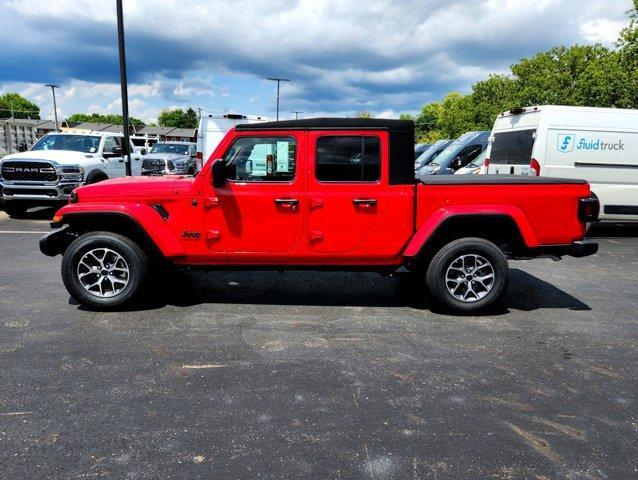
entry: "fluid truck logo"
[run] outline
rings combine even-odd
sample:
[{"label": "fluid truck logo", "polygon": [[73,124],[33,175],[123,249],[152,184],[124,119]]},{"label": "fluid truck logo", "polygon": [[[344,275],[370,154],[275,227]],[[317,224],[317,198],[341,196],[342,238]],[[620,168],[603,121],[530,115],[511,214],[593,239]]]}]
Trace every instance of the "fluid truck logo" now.
[{"label": "fluid truck logo", "polygon": [[575,134],[571,133],[564,133],[558,134],[557,143],[557,147],[559,152],[565,153],[570,152],[574,150],[575,138]]},{"label": "fluid truck logo", "polygon": [[576,135],[572,133],[560,133],[557,138],[557,148],[559,152],[564,153],[572,152],[574,150],[585,150],[608,151],[624,151],[624,144],[621,138],[616,141],[604,141],[599,138],[589,138],[581,137],[577,139]]}]

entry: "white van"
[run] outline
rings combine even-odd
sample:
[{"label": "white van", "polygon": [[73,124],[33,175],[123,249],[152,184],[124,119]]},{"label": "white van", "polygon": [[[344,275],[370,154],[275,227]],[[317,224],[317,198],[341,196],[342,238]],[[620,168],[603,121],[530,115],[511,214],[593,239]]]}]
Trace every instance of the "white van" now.
[{"label": "white van", "polygon": [[638,110],[561,106],[536,106],[511,110],[499,115],[494,124],[487,153],[486,174],[516,174],[585,179],[591,184],[592,191],[600,200],[600,221],[638,221]]},{"label": "white van", "polygon": [[223,115],[202,115],[198,128],[196,166],[198,172],[201,168],[203,163],[207,161],[210,156],[228,131],[236,125],[248,123],[259,123],[268,121],[267,117],[249,115],[231,114]]}]

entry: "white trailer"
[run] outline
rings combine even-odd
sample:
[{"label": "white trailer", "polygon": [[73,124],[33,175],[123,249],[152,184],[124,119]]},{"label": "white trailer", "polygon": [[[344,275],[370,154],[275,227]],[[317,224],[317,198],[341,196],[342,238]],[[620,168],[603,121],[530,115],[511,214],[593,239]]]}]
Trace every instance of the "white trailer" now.
[{"label": "white trailer", "polygon": [[231,114],[226,114],[222,115],[202,115],[199,124],[197,138],[197,170],[199,171],[204,163],[206,162],[225,135],[230,129],[239,124],[264,122],[268,121],[267,117],[249,115]]}]

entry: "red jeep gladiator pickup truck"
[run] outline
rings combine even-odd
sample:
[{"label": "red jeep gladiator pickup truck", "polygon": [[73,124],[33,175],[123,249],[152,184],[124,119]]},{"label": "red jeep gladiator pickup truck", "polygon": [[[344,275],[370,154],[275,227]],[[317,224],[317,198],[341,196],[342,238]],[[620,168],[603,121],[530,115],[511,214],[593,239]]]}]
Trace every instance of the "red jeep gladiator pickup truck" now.
[{"label": "red jeep gladiator pickup truck", "polygon": [[484,308],[503,296],[508,280],[508,259],[570,255],[578,257],[594,254],[599,245],[583,239],[588,223],[597,219],[598,204],[585,181],[538,177],[474,175],[462,176],[436,176],[416,184],[413,167],[414,127],[411,121],[370,119],[336,119],[322,118],[240,125],[228,132],[197,177],[141,177],[110,180],[76,189],[68,204],[57,212],[51,226],[57,229],[40,240],[40,248],[45,255],[63,254],[62,277],[68,292],[80,303],[95,308],[111,308],[133,300],[145,288],[151,267],[156,263],[214,268],[369,270],[388,273],[407,269],[423,280],[423,293],[448,309],[467,312]]}]

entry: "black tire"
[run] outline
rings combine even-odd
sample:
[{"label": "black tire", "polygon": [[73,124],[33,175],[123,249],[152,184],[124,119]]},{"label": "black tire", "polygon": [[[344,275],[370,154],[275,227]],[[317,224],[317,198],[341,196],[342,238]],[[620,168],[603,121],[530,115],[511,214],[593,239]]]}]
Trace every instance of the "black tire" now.
[{"label": "black tire", "polygon": [[10,201],[5,203],[1,206],[5,212],[11,218],[17,219],[21,219],[25,217],[28,209],[28,205],[23,204],[19,202]]},{"label": "black tire", "polygon": [[[132,303],[140,297],[148,277],[149,263],[147,256],[137,244],[122,235],[110,232],[92,232],[80,236],[71,243],[65,252],[62,262],[61,271],[64,284],[71,296],[82,304],[93,309],[106,310]],[[79,277],[79,268],[80,262],[88,252],[105,248],[116,253],[124,260],[124,264],[118,263],[119,268],[123,266],[128,268],[128,277],[116,272],[123,279],[129,278],[127,284],[117,293],[114,287],[114,283],[108,279],[100,279],[105,284],[97,287],[101,292],[104,285],[104,292],[113,296],[101,296],[98,292],[92,293],[84,287]],[[107,262],[117,257],[109,253],[110,257],[102,261],[102,272],[108,271],[103,266],[109,266]],[[99,280],[101,276],[109,276],[91,272],[88,281]]]},{"label": "black tire", "polygon": [[[452,241],[441,248],[432,259],[427,269],[426,276],[426,284],[435,302],[445,308],[460,313],[467,313],[479,311],[484,309],[501,299],[505,292],[509,281],[509,269],[507,260],[500,249],[493,243],[485,239],[469,237]],[[457,296],[466,296],[465,300],[459,298],[451,293],[447,285],[454,291],[458,290]],[[455,276],[456,280],[450,281],[448,275],[448,269],[450,276]],[[490,266],[493,273],[493,279],[489,279]],[[480,260],[476,261],[478,257],[488,261],[489,265]],[[463,267],[463,273],[458,269],[459,265]],[[471,265],[474,258],[474,266]],[[473,268],[472,272],[467,270]]]},{"label": "black tire", "polygon": [[106,180],[108,180],[108,176],[104,173],[100,171],[97,172],[89,175],[86,182],[87,185],[93,184]]}]

